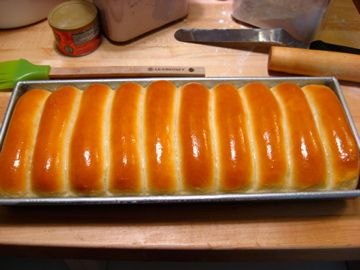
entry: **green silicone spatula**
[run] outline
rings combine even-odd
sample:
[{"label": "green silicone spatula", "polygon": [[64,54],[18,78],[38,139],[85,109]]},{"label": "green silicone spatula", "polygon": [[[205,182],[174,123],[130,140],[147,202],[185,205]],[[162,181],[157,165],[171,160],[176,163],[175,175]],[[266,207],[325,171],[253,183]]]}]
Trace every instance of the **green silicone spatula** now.
[{"label": "green silicone spatula", "polygon": [[0,89],[6,89],[13,88],[17,81],[24,80],[40,80],[49,78],[50,66],[40,65],[34,65],[24,59],[20,59],[20,60],[0,62]]},{"label": "green silicone spatula", "polygon": [[205,77],[205,71],[204,67],[176,66],[108,66],[64,68],[54,68],[47,65],[35,65],[24,59],[20,59],[18,60],[0,62],[0,90],[10,89],[14,87],[18,81],[25,80],[36,80],[59,79],[104,78],[129,77],[167,77],[171,76],[178,77],[185,77],[189,76],[194,77]]}]

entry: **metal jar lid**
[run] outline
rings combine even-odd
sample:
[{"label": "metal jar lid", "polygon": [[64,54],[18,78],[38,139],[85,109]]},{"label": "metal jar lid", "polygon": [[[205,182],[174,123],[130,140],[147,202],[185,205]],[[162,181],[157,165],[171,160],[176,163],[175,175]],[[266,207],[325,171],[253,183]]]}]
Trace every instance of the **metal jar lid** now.
[{"label": "metal jar lid", "polygon": [[97,14],[97,10],[95,6],[91,3],[86,1],[75,0],[73,1],[68,1],[61,4],[55,7],[50,13],[48,17],[48,21],[51,27],[65,31],[70,30],[81,28],[89,24],[96,19]]}]

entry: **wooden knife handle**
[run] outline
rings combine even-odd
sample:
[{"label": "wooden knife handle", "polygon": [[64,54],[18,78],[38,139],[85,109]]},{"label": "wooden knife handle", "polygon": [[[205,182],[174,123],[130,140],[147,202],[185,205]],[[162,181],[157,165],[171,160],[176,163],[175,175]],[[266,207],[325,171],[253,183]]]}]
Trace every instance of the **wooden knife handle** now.
[{"label": "wooden knife handle", "polygon": [[344,80],[356,82],[360,82],[360,55],[345,53],[333,52],[316,50],[281,47],[271,47],[269,55],[268,70],[297,74],[315,76],[333,76],[341,80]]},{"label": "wooden knife handle", "polygon": [[90,78],[104,78],[127,77],[167,77],[171,76],[178,77],[183,77],[187,76],[196,77],[205,77],[205,67],[175,66],[109,66],[107,67],[87,67],[65,68],[51,68],[49,76],[51,79],[55,79]]}]

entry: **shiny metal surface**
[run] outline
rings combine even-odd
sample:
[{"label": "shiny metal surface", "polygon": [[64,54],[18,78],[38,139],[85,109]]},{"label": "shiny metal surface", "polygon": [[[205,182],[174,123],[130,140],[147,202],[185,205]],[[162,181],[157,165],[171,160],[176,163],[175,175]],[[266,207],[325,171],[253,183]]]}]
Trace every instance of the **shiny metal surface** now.
[{"label": "shiny metal surface", "polygon": [[[80,197],[30,198],[0,198],[0,205],[72,205],[95,204],[135,204],[156,203],[160,204],[169,203],[222,202],[259,201],[282,200],[302,200],[325,199],[344,199],[360,197],[359,185],[356,190],[342,191],[306,192],[275,193],[237,194],[190,195],[174,195],[160,196],[148,195],[117,197]],[[17,84],[12,94],[5,116],[2,128],[0,131],[0,146],[1,146],[15,105],[18,98],[28,90],[35,88],[45,88],[51,91],[62,85],[72,85],[82,89],[93,83],[104,83],[115,89],[120,83],[132,81],[144,86],[148,86],[151,82],[162,79],[172,81],[176,86],[189,82],[199,82],[211,88],[221,82],[233,83],[236,87],[240,87],[250,82],[260,82],[265,84],[270,87],[285,81],[290,81],[302,86],[309,84],[323,84],[328,86],[334,90],[340,101],[345,112],[360,151],[360,139],[348,108],[338,82],[335,78],[331,77],[250,77],[234,78],[226,77],[204,78],[193,78],[152,78],[130,79],[107,79],[85,80],[64,80],[42,81],[24,81]]]},{"label": "shiny metal surface", "polygon": [[278,28],[272,29],[181,29],[175,32],[174,36],[179,41],[195,43],[220,45],[233,44],[253,45],[276,46],[284,46],[302,48],[307,48],[308,44],[293,38],[289,33],[282,29]]},{"label": "shiny metal surface", "polygon": [[356,190],[352,191],[315,192],[274,193],[248,194],[227,194],[205,195],[185,195],[163,196],[150,196],[100,197],[54,198],[14,198],[12,199],[0,198],[0,205],[4,205],[13,206],[17,205],[21,206],[30,205],[100,205],[123,204],[157,204],[180,203],[201,203],[238,202],[252,201],[255,202],[289,200],[322,200],[345,199],[360,197],[360,190]]}]

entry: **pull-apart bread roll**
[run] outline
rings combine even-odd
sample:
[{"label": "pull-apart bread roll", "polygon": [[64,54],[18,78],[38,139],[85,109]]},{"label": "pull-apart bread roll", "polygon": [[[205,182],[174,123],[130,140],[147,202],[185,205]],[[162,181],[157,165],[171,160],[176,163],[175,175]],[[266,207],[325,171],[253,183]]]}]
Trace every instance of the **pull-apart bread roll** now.
[{"label": "pull-apart bread roll", "polygon": [[108,136],[110,127],[110,103],[113,92],[107,85],[101,84],[93,84],[83,91],[78,113],[70,143],[69,172],[69,183],[71,191],[78,194],[93,194],[95,195],[102,194],[107,190],[106,181],[108,174],[109,155],[108,151],[109,147],[109,140]]},{"label": "pull-apart bread roll", "polygon": [[93,84],[82,90],[71,86],[63,86],[52,92],[38,89],[28,91],[17,101],[0,154],[0,194],[4,197],[67,196],[123,196],[127,195],[244,193],[337,190],[356,188],[359,176],[359,150],[339,100],[330,88],[320,85],[309,85],[302,88],[295,84],[287,82],[270,88],[264,84],[256,82],[238,86],[228,83],[219,83],[210,89],[206,84],[192,82],[180,85],[167,81],[155,81],[146,85],[129,82],[120,84],[114,90],[105,84]]},{"label": "pull-apart bread roll", "polygon": [[33,161],[31,175],[32,188],[35,193],[47,195],[56,194],[61,194],[66,193],[68,189],[69,151],[70,136],[72,132],[79,102],[80,102],[81,91],[73,87],[66,86],[60,88],[49,96],[45,104],[39,126],[33,157]]},{"label": "pull-apart bread roll", "polygon": [[134,83],[124,83],[118,87],[114,95],[111,112],[110,145],[110,149],[109,186],[109,191],[116,194],[126,193],[133,194],[142,193],[144,185],[143,167],[142,163],[140,147],[140,109],[143,107],[140,104],[142,97],[142,87]]},{"label": "pull-apart bread roll", "polygon": [[158,81],[150,84],[147,88],[144,105],[144,146],[146,174],[147,183],[146,190],[152,193],[174,193],[179,189],[175,157],[176,157],[175,142],[175,106],[176,88],[173,83],[165,81]]},{"label": "pull-apart bread roll", "polygon": [[6,196],[27,196],[31,190],[31,185],[30,181],[31,173],[31,168],[33,160],[33,152],[42,111],[46,100],[50,93],[50,92],[40,89],[36,89],[26,93],[21,97],[19,99],[12,115],[12,119],[9,125],[0,155],[0,193]]},{"label": "pull-apart bread roll", "polygon": [[248,132],[249,128],[244,108],[237,89],[233,85],[222,83],[213,88],[214,100],[214,108],[215,122],[217,126],[215,137],[217,144],[217,154],[219,161],[219,191],[225,191],[248,190],[254,181],[254,167]]},{"label": "pull-apart bread roll", "polygon": [[287,150],[289,168],[289,186],[292,190],[315,189],[322,189],[326,187],[328,183],[328,178],[326,166],[325,155],[320,137],[315,122],[312,112],[304,94],[301,89],[297,85],[290,83],[282,83],[272,89],[275,96],[278,100],[282,111],[284,127],[286,125],[285,134],[286,140],[283,141]]},{"label": "pull-apart bread roll", "polygon": [[288,188],[287,178],[288,170],[287,156],[285,150],[285,136],[284,132],[285,126],[282,117],[280,107],[274,96],[268,87],[260,83],[251,83],[244,86],[240,91],[245,110],[247,117],[250,142],[250,151],[252,152],[255,165],[255,175],[252,188],[254,190],[280,190]]},{"label": "pull-apart bread roll", "polygon": [[354,138],[352,135],[350,127],[347,122],[344,112],[336,96],[332,90],[325,86],[321,85],[309,85],[302,88],[307,97],[317,123],[319,132],[324,145],[324,149],[327,157],[327,161],[329,182],[327,186],[328,189],[352,189],[356,188],[359,175],[359,152]]},{"label": "pull-apart bread roll", "polygon": [[209,108],[210,92],[204,85],[197,83],[189,83],[180,88],[180,101],[178,130],[179,142],[180,173],[185,191],[202,192],[209,192],[211,193],[215,191],[214,170],[214,162],[213,147],[211,139],[209,119]]}]

